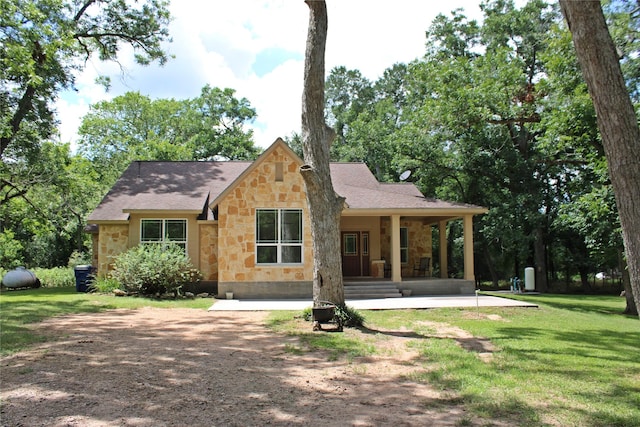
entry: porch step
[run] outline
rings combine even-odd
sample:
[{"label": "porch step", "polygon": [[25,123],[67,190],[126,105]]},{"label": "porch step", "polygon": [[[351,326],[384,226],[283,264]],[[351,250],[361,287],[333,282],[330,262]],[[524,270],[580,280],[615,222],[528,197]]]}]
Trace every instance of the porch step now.
[{"label": "porch step", "polygon": [[401,292],[392,284],[344,284],[345,300],[366,299],[371,299],[394,298],[402,296]]}]

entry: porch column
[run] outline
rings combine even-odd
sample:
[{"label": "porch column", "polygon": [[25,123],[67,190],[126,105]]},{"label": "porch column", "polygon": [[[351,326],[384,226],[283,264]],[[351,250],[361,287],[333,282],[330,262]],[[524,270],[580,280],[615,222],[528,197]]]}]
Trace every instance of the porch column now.
[{"label": "porch column", "polygon": [[447,247],[448,243],[447,238],[447,221],[441,221],[438,223],[439,231],[439,248],[440,270],[440,277],[444,279],[448,278],[448,260],[447,253],[448,255]]},{"label": "porch column", "polygon": [[463,217],[464,253],[464,280],[471,280],[475,281],[474,267],[473,238],[473,215],[466,215]]},{"label": "porch column", "polygon": [[402,282],[401,273],[401,265],[400,242],[400,215],[391,215],[391,261],[392,265],[391,274],[391,280],[394,282]]}]

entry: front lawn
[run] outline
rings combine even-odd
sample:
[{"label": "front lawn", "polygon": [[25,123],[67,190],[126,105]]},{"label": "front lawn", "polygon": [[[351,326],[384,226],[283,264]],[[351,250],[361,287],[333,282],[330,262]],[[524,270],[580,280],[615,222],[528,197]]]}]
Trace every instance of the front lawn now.
[{"label": "front lawn", "polygon": [[[375,336],[380,344],[389,331],[404,331],[403,335],[411,337],[407,344],[411,349],[418,349],[420,356],[411,380],[429,383],[451,395],[452,401],[461,401],[474,413],[484,419],[501,419],[511,425],[534,426],[640,426],[640,320],[620,314],[624,308],[624,298],[604,296],[519,295],[513,297],[539,304],[540,308],[495,308],[364,311],[366,329],[362,331],[349,331],[348,340],[337,334],[329,334],[329,349],[333,340],[339,340],[345,359],[367,344],[366,348],[376,348]],[[437,332],[439,325],[459,327],[475,338],[486,339],[492,346],[489,356],[477,348],[469,350],[471,339],[442,338]],[[322,345],[307,325],[292,331],[285,319],[293,313],[272,313],[272,322],[279,330],[298,335],[315,346]]]}]

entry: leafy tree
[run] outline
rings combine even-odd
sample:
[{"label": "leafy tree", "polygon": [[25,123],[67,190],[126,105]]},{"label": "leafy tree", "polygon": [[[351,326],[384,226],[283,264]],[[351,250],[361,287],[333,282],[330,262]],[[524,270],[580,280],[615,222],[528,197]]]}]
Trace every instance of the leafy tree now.
[{"label": "leafy tree", "polygon": [[168,38],[169,13],[166,0],[148,0],[139,5],[132,4],[124,0],[101,2],[90,0],[83,2],[67,2],[60,0],[20,0],[11,2],[2,1],[0,60],[2,118],[0,140],[0,156],[5,160],[26,155],[37,147],[40,141],[49,137],[54,130],[54,114],[50,105],[60,90],[74,86],[74,73],[83,68],[86,60],[95,54],[102,60],[115,60],[123,44],[128,44],[133,48],[137,63],[147,64],[153,61],[165,62],[167,58],[160,44]]},{"label": "leafy tree", "polygon": [[[333,159],[365,161],[381,180],[396,180],[401,170],[412,170],[411,178],[426,195],[489,206],[490,212],[478,219],[480,233],[474,239],[483,256],[477,273],[496,282],[511,275],[520,275],[524,265],[538,265],[538,290],[545,290],[547,278],[558,280],[558,272],[564,273],[566,279],[579,272],[585,289],[589,284],[587,278],[597,268],[610,268],[616,265],[616,210],[607,190],[609,184],[604,152],[596,124],[596,116],[570,44],[570,38],[558,8],[533,0],[519,10],[509,1],[484,1],[481,5],[485,15],[482,25],[467,19],[460,10],[453,11],[450,17],[438,16],[427,32],[427,48],[425,57],[408,65],[396,64],[377,82],[368,82],[356,72],[336,67],[327,80],[328,116],[342,137],[332,148]],[[621,37],[629,41],[629,22],[617,17]],[[597,217],[584,209],[597,201],[605,206]],[[588,230],[580,225],[597,218],[603,226]],[[359,98],[365,98],[368,104],[361,107]]]},{"label": "leafy tree", "polygon": [[[87,60],[96,55],[100,60],[116,60],[123,45],[132,47],[137,62],[144,65],[156,60],[162,64],[168,59],[161,46],[168,39],[168,2],[163,0],[147,0],[137,3],[120,0],[109,1],[19,0],[10,1],[2,0],[0,4],[0,159],[0,229],[7,237],[12,232],[15,240],[21,242],[22,248],[16,259],[22,258],[26,262],[67,263],[56,258],[70,254],[70,247],[60,251],[51,251],[66,239],[67,227],[73,227],[72,235],[76,236],[77,229],[55,212],[68,211],[77,203],[56,199],[69,197],[64,184],[69,182],[66,167],[69,161],[68,146],[47,143],[56,131],[56,119],[52,104],[61,90],[73,88],[75,75],[84,68]],[[75,236],[66,242],[74,246]]]},{"label": "leafy tree", "polygon": [[253,159],[259,154],[252,140],[252,131],[244,129],[244,125],[255,118],[255,110],[251,108],[248,100],[234,98],[234,90],[213,88],[207,85],[203,88],[200,97],[186,100],[162,99],[153,100],[137,92],[129,92],[110,101],[103,101],[91,107],[90,112],[85,116],[79,129],[79,152],[97,165],[97,169],[110,186],[132,160],[172,160]]}]

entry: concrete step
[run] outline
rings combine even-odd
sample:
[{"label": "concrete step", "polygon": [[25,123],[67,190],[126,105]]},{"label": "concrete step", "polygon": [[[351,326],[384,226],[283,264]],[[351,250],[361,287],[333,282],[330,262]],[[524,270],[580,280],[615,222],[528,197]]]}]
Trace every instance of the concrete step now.
[{"label": "concrete step", "polygon": [[394,285],[344,285],[345,292],[348,291],[374,291],[372,292],[379,291],[396,291],[399,289]]},{"label": "concrete step", "polygon": [[344,286],[345,295],[345,299],[371,299],[392,298],[401,297],[402,295],[395,285],[387,283],[377,284],[349,284]]},{"label": "concrete step", "polygon": [[396,293],[384,294],[345,294],[345,300],[352,300],[373,299],[396,298],[402,297],[401,293],[397,292]]}]

